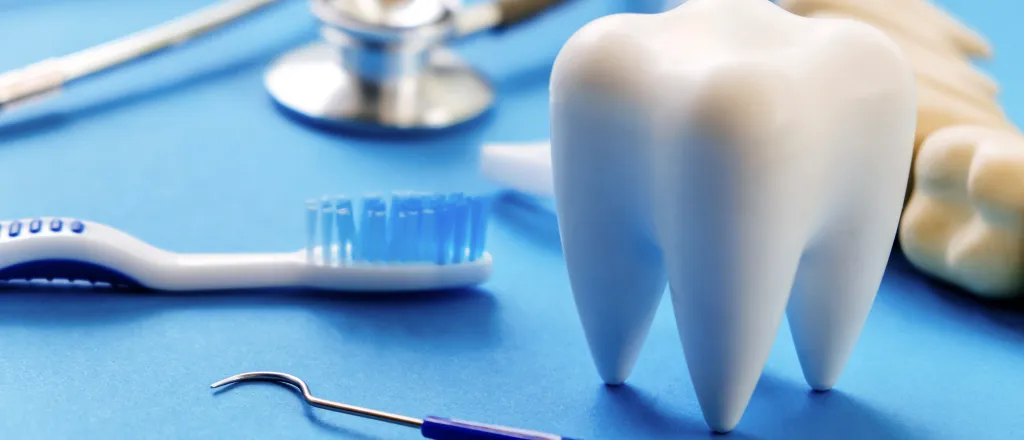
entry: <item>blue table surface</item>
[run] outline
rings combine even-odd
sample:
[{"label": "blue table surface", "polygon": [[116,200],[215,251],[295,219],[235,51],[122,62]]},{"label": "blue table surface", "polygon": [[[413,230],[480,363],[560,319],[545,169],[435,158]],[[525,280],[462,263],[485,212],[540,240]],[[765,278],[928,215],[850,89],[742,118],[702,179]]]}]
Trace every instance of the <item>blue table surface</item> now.
[{"label": "blue table surface", "polygon": [[[492,280],[479,289],[409,297],[337,296],[290,292],[189,295],[77,292],[62,290],[0,290],[0,438],[312,438],[382,439],[417,438],[415,431],[305,407],[290,389],[261,382],[214,394],[207,385],[226,376],[252,370],[278,370],[301,376],[323,397],[415,416],[442,415],[536,429],[591,439],[671,439],[708,437],[690,382],[669,307],[662,307],[634,373],[626,387],[605,388],[594,371],[575,312],[552,218],[499,207],[487,239],[496,263]],[[501,95],[494,111],[476,124],[433,137],[375,137],[328,133],[287,119],[271,104],[261,84],[263,69],[275,55],[317,37],[305,2],[292,1],[229,29],[149,60],[70,87],[62,97],[0,123],[0,218],[58,215],[86,218],[113,225],[165,249],[184,252],[250,252],[296,250],[303,242],[302,200],[323,194],[401,190],[484,191],[495,189],[476,171],[482,141],[535,141],[548,136],[547,81],[553,57],[576,28],[601,15],[631,9],[623,0],[580,0],[504,35],[480,37],[457,47],[495,81]],[[811,394],[801,377],[786,323],[742,422],[732,435],[736,438],[795,439],[840,438],[1024,438],[1024,311],[996,308],[919,276],[895,253],[865,331],[835,391]],[[0,0],[0,70],[97,44],[187,12],[211,1]],[[992,40],[997,56],[980,66],[1002,82],[1002,101],[1011,117],[1024,124],[1024,60],[1019,49],[1024,2],[947,0],[941,4]]]}]

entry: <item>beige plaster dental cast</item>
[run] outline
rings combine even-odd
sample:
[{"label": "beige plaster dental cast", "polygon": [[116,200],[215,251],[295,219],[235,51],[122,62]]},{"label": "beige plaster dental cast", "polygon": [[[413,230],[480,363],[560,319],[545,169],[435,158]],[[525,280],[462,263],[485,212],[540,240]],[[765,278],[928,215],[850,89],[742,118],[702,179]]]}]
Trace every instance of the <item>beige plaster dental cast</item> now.
[{"label": "beige plaster dental cast", "polygon": [[[918,101],[918,115],[914,145],[916,150],[926,138],[938,130],[955,125],[975,125],[1013,132],[1020,131],[1008,118],[998,101],[999,87],[995,80],[973,65],[971,56],[989,57],[993,51],[984,38],[926,0],[779,0],[780,5],[792,12],[809,17],[847,18],[864,22],[886,33],[900,48],[910,62],[915,73]],[[907,198],[915,184],[915,180],[912,174],[907,190]]]},{"label": "beige plaster dental cast", "polygon": [[[915,75],[918,99],[918,119],[914,145],[918,145],[929,135],[937,130],[950,125],[966,124],[981,125],[1010,130],[1014,129],[996,98],[997,86],[995,82],[965,62],[938,57],[926,51],[921,50],[913,43],[909,43],[898,38],[891,38],[901,49],[913,68]],[[859,19],[845,14],[830,12],[814,12],[806,17],[821,18]]]},{"label": "beige plaster dental cast", "polygon": [[896,44],[877,29],[862,22],[800,17],[764,0],[692,0],[661,14],[617,14],[596,19],[575,33],[557,55],[551,78],[551,157],[560,234],[575,303],[598,375],[608,384],[622,384],[630,374],[667,284],[687,365],[706,423],[716,431],[731,431],[741,419],[770,352],[783,316],[787,316],[805,379],[813,389],[828,390],[836,383],[855,345],[875,297],[896,234],[911,164],[917,111],[913,70]]},{"label": "beige plaster dental cast", "polygon": [[[998,85],[995,80],[975,67],[970,61],[943,56],[932,51],[915,41],[907,39],[895,33],[886,33],[901,48],[913,67],[916,75],[919,79],[927,81],[943,89],[976,101],[981,104],[993,107],[999,107],[995,100],[998,93]],[[836,11],[817,11],[803,16],[825,18],[844,18],[862,21],[874,25],[870,20],[858,16]]]},{"label": "beige plaster dental cast", "polygon": [[1024,138],[1020,134],[986,127],[964,125],[945,128],[934,133],[921,145],[916,161],[915,173],[917,182],[903,214],[899,234],[901,247],[910,262],[924,272],[951,283],[981,297],[1008,298],[1021,296],[1024,285],[1024,166]]},{"label": "beige plaster dental cast", "polygon": [[833,11],[847,13],[871,22],[877,27],[893,36],[898,35],[917,41],[922,45],[938,52],[962,58],[991,58],[993,53],[992,47],[979,33],[968,27],[928,0],[778,0],[779,5],[800,16],[821,11]]}]

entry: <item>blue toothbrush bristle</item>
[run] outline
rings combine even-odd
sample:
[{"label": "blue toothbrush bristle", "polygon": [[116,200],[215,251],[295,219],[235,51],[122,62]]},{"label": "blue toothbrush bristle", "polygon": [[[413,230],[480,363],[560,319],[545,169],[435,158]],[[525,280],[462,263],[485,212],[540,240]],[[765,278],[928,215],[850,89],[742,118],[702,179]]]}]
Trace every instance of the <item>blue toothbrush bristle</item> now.
[{"label": "blue toothbrush bristle", "polygon": [[422,239],[419,233],[421,218],[422,204],[419,197],[413,197],[406,200],[404,209],[405,213],[405,232],[404,237],[402,261],[420,261],[420,256],[418,250],[419,241]]},{"label": "blue toothbrush bristle", "polygon": [[455,193],[449,199],[453,213],[452,219],[453,225],[453,231],[451,255],[451,261],[454,263],[461,263],[465,257],[465,252],[467,239],[468,221],[469,219],[467,202],[463,194]]},{"label": "blue toothbrush bristle", "polygon": [[365,229],[362,242],[360,243],[361,247],[362,260],[371,262],[384,260],[387,254],[386,207],[386,203],[381,197],[371,197],[364,200],[364,223],[357,226]]},{"label": "blue toothbrush bristle", "polygon": [[316,233],[318,221],[318,206],[316,200],[306,200],[306,255],[307,261],[312,261],[316,240]]},{"label": "blue toothbrush bristle", "polygon": [[452,219],[452,210],[447,201],[443,197],[436,200],[435,210],[437,219],[436,222],[436,244],[434,258],[435,264],[442,265],[447,264],[449,260],[449,250],[451,241],[453,224]]},{"label": "blue toothbrush bristle", "polygon": [[400,193],[391,195],[390,200],[376,195],[363,197],[360,211],[353,200],[342,197],[307,202],[307,256],[313,262],[316,248],[320,246],[323,257],[320,264],[343,264],[354,261],[373,263],[411,263],[445,265],[477,261],[483,257],[490,204],[489,198],[458,193],[447,195],[435,195]]},{"label": "blue toothbrush bristle", "polygon": [[339,260],[346,261],[354,258],[352,251],[356,242],[356,234],[355,219],[351,200],[342,197],[336,200],[336,221],[339,251]]},{"label": "blue toothbrush bristle", "polygon": [[418,261],[432,261],[434,257],[437,244],[437,217],[435,209],[431,198],[423,198],[424,205],[420,215],[418,250]]},{"label": "blue toothbrush bristle", "polygon": [[482,257],[486,236],[486,226],[488,221],[489,207],[488,200],[481,198],[474,198],[470,200],[470,228],[469,261],[476,261]]},{"label": "blue toothbrush bristle", "polygon": [[321,217],[320,222],[321,237],[322,255],[323,260],[326,264],[330,264],[333,260],[333,256],[332,252],[333,246],[333,238],[335,213],[333,208],[333,204],[329,198],[326,197],[322,199],[320,213]]}]

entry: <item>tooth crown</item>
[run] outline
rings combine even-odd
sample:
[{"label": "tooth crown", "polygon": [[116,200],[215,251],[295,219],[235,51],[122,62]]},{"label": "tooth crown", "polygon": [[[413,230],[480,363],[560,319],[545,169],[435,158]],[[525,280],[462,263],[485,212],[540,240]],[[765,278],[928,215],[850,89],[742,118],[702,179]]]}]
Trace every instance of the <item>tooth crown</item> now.
[{"label": "tooth crown", "polygon": [[692,0],[662,14],[605,16],[584,26],[566,43],[555,62],[551,80],[551,152],[560,232],[575,301],[598,374],[609,384],[623,383],[631,372],[667,283],[671,286],[672,302],[687,363],[706,421],[716,431],[730,431],[739,421],[763,368],[783,316],[787,314],[805,377],[814,389],[831,389],[852,350],[876,293],[896,230],[910,168],[916,119],[914,75],[897,46],[879,31],[857,21],[798,17],[765,0]]},{"label": "tooth crown", "polygon": [[915,169],[917,183],[908,202],[901,221],[900,242],[905,255],[913,264],[927,273],[961,286],[979,296],[998,298],[1019,296],[1024,286],[1024,246],[1024,137],[1016,133],[979,126],[962,125],[943,128],[927,138],[920,148]]}]

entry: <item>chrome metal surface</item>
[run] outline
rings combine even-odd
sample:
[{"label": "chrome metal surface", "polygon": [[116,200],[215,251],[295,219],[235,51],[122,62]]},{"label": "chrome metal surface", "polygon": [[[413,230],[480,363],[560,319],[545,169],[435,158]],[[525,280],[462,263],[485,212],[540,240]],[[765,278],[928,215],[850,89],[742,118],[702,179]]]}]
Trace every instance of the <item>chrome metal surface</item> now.
[{"label": "chrome metal surface", "polygon": [[448,5],[443,0],[312,0],[311,8],[316,16],[325,23],[334,23],[343,25],[360,24],[365,26],[392,29],[419,29],[443,21],[450,12]]},{"label": "chrome metal surface", "polygon": [[284,373],[274,372],[251,372],[237,375],[227,378],[210,385],[211,389],[244,381],[270,381],[290,385],[298,389],[306,402],[313,406],[324,409],[413,428],[418,428],[424,424],[422,419],[384,412],[331,401],[313,396],[305,382],[295,376]]},{"label": "chrome metal surface", "polygon": [[438,129],[450,127],[470,120],[487,110],[494,101],[494,92],[486,79],[451,52],[441,47],[428,50],[405,50],[400,47],[363,48],[319,42],[296,49],[276,59],[265,73],[265,85],[272,97],[282,106],[300,115],[322,123],[355,128]]}]

